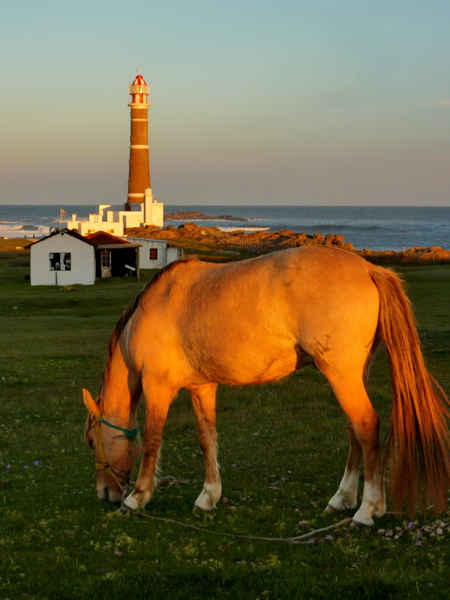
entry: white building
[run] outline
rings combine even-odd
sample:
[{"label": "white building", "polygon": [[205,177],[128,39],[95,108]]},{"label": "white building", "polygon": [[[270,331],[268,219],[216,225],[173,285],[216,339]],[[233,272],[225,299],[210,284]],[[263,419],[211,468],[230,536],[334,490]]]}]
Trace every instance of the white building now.
[{"label": "white building", "polygon": [[95,248],[93,243],[74,232],[65,230],[56,232],[30,245],[31,256],[30,265],[31,272],[30,277],[32,285],[70,285],[74,284],[91,285],[95,282],[96,269]]},{"label": "white building", "polygon": [[87,237],[81,236],[78,232],[65,229],[60,231],[56,231],[26,247],[31,252],[30,265],[30,275],[31,285],[57,285],[61,286],[77,284],[86,285],[94,284],[96,278],[134,276],[139,280],[140,269],[160,269],[181,257],[183,253],[182,249],[169,245],[167,241],[141,238],[123,238],[119,239],[111,234],[103,232],[95,232]]},{"label": "white building", "polygon": [[87,221],[78,220],[76,214],[72,214],[71,220],[64,222],[63,225],[68,229],[77,231],[80,235],[85,235],[99,231],[104,231],[116,236],[123,237],[125,228],[138,227],[144,227],[148,225],[152,225],[163,228],[164,222],[164,204],[156,201],[152,194],[151,188],[145,189],[144,203],[134,205],[137,210],[114,210],[111,205],[99,205],[97,213],[90,214]]},{"label": "white building", "polygon": [[139,253],[139,265],[141,269],[160,269],[177,260],[183,256],[183,250],[180,248],[172,246],[165,240],[131,237],[126,237],[125,239],[132,243],[140,244]]}]

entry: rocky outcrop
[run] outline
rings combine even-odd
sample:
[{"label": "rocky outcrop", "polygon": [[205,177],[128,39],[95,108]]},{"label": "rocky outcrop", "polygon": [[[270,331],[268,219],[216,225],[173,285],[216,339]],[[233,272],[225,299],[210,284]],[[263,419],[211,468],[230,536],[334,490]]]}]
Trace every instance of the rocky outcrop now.
[{"label": "rocky outcrop", "polygon": [[420,256],[421,261],[432,262],[450,262],[450,250],[445,250],[441,247],[431,247],[429,248],[414,248],[405,252],[410,253]]},{"label": "rocky outcrop", "polygon": [[450,262],[450,251],[437,246],[427,248],[421,247],[413,248],[400,252],[390,251],[378,252],[367,249],[356,250],[351,242],[345,242],[344,235],[315,233],[311,235],[285,230],[281,230],[277,232],[261,231],[254,231],[248,232],[240,230],[230,231],[223,231],[217,227],[200,226],[189,221],[177,227],[170,225],[162,229],[152,226],[148,226],[144,228],[130,228],[125,231],[126,236],[159,239],[164,239],[175,245],[186,247],[194,247],[198,244],[218,254],[234,254],[238,251],[244,251],[258,253],[270,252],[278,249],[316,245],[321,245],[340,248],[358,254],[371,261],[381,263],[387,263]]},{"label": "rocky outcrop", "polygon": [[399,251],[373,251],[365,249],[355,252],[367,259],[381,264],[386,263],[402,263],[406,264],[429,263],[446,263],[450,262],[450,251],[439,247],[417,247]]},{"label": "rocky outcrop", "polygon": [[312,236],[305,233],[299,233],[287,230],[282,230],[278,232],[258,231],[245,232],[241,230],[229,231],[223,231],[217,227],[207,227],[188,222],[177,227],[169,226],[162,229],[151,226],[143,228],[130,228],[126,230],[126,236],[159,239],[163,239],[173,242],[177,240],[181,243],[190,240],[194,242],[212,243],[224,249],[253,249],[263,251],[272,251],[277,249],[310,245],[323,245],[341,247],[351,251],[354,247],[349,243],[345,243],[343,235],[328,235],[324,237],[321,233],[316,233]]}]

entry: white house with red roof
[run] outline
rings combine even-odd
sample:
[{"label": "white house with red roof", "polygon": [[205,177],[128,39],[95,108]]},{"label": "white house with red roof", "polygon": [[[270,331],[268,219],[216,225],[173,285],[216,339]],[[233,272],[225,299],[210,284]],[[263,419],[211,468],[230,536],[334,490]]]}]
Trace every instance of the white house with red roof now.
[{"label": "white house with red roof", "polygon": [[160,269],[182,256],[182,250],[171,246],[164,240],[137,238],[120,238],[103,231],[96,232],[84,237],[74,230],[63,229],[55,231],[48,236],[38,240],[26,247],[31,252],[30,269],[31,285],[93,285],[96,278],[135,276],[139,281],[140,269]]},{"label": "white house with red roof", "polygon": [[135,276],[139,279],[139,243],[133,243],[104,232],[97,232],[89,236],[85,237],[75,231],[65,229],[56,231],[47,236],[27,246],[31,253],[30,266],[30,277],[31,285],[58,285],[62,286],[75,284],[86,285],[94,285],[96,277],[112,277]]}]

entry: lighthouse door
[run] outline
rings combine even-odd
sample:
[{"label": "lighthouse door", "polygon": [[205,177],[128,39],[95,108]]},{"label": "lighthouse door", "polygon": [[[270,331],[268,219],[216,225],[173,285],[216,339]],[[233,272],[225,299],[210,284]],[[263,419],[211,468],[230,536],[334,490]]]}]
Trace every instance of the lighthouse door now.
[{"label": "lighthouse door", "polygon": [[111,277],[112,273],[111,272],[111,251],[105,249],[101,251],[101,278],[106,278]]}]

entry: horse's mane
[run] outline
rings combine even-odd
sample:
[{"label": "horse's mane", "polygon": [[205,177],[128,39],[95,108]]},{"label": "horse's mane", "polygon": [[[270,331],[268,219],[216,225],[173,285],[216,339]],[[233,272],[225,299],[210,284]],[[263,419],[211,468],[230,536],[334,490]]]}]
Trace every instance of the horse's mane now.
[{"label": "horse's mane", "polygon": [[124,311],[118,320],[109,339],[107,349],[107,357],[105,367],[102,376],[102,382],[99,394],[99,402],[102,397],[102,391],[106,388],[109,369],[113,354],[120,337],[129,321],[139,306],[144,295],[164,276],[170,271],[172,271],[182,263],[187,263],[194,259],[180,259],[169,264],[158,272],[135,297]]}]

